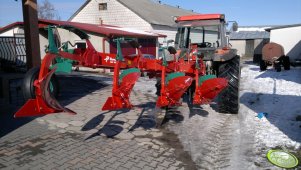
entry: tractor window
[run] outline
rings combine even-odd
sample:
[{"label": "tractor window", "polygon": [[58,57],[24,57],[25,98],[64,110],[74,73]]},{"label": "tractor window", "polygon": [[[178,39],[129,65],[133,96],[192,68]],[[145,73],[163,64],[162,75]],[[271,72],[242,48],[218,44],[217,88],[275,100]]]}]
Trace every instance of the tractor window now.
[{"label": "tractor window", "polygon": [[[199,46],[200,47],[215,47],[219,46],[220,42],[219,30],[219,26],[205,26],[203,27],[193,27],[191,28],[190,37],[191,44],[195,44]],[[208,45],[205,45],[206,44]]]},{"label": "tractor window", "polygon": [[201,28],[192,28],[191,31],[190,39],[192,44],[197,43],[202,43],[203,41],[203,29]]},{"label": "tractor window", "polygon": [[184,27],[185,28],[180,28],[178,29],[179,35],[178,34],[179,38],[179,47],[182,48],[187,48],[189,44],[190,40],[190,28]]},{"label": "tractor window", "polygon": [[221,36],[221,26],[219,25],[212,25],[210,26],[202,26],[182,27],[178,28],[178,30],[176,38],[176,47],[183,48],[189,48],[190,44],[192,45],[196,45],[200,48],[213,47],[217,48],[222,46],[221,41],[222,43]]}]

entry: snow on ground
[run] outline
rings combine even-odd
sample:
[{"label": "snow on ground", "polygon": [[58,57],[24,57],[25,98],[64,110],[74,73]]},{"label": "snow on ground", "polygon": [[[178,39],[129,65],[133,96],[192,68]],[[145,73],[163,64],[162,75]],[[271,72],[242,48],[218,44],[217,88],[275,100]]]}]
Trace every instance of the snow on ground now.
[{"label": "snow on ground", "polygon": [[148,77],[140,77],[134,87],[133,90],[136,91],[140,92],[144,94],[148,94],[153,96],[156,97],[156,88],[155,86],[156,82],[156,78],[149,79]]},{"label": "snow on ground", "polygon": [[[240,110],[238,115],[230,115],[216,112],[216,104],[206,105],[199,108],[191,108],[184,102],[182,107],[178,108],[179,114],[177,115],[177,111],[171,111],[171,115],[176,115],[171,118],[175,120],[167,122],[167,127],[177,134],[185,150],[189,152],[192,158],[199,168],[218,169],[279,169],[269,163],[266,157],[266,153],[270,149],[282,147],[294,152],[300,151],[301,135],[301,122],[296,121],[296,117],[301,114],[301,68],[293,68],[287,71],[277,72],[271,68],[264,72],[259,72],[259,67],[249,62],[242,63],[240,90]],[[134,91],[141,92],[155,97],[155,79],[140,78],[134,88]],[[268,117],[260,119],[256,117],[258,112],[264,112],[268,113]]]},{"label": "snow on ground", "polygon": [[[281,146],[287,148],[297,149],[300,148],[301,136],[301,122],[296,122],[296,117],[301,114],[301,68],[293,68],[290,70],[283,70],[277,73],[274,69],[270,68],[266,71],[262,72],[259,71],[259,67],[251,64],[244,64],[241,73],[241,99],[240,115],[242,118],[248,129],[253,129],[255,133],[255,142],[268,148],[272,148]],[[268,116],[261,119],[255,116],[260,112],[264,112],[268,113]]]}]

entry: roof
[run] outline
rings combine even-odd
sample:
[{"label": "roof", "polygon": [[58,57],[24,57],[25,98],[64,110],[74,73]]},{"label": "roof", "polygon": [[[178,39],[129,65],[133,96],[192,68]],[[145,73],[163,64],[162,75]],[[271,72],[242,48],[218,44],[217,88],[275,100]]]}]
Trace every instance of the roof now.
[{"label": "roof", "polygon": [[268,28],[267,27],[266,31],[270,32],[271,30],[280,29],[286,28],[297,27],[301,26],[301,24],[292,24],[290,25],[285,25],[279,26]]},{"label": "roof", "polygon": [[[190,15],[197,14],[197,13],[177,7],[165,4],[157,3],[151,0],[116,0],[126,7],[135,13],[139,16],[146,21],[151,24],[157,25],[174,26],[175,23],[173,18],[176,16]],[[91,0],[88,0],[70,17],[69,21],[73,19]]]},{"label": "roof", "polygon": [[23,22],[15,22],[13,23],[12,23],[8,25],[1,28],[0,29],[0,33],[2,33],[8,30],[17,26],[23,26]]},{"label": "roof", "polygon": [[165,37],[165,35],[158,34],[149,32],[142,31],[130,28],[124,28],[115,26],[107,25],[100,25],[84,23],[74,22],[67,21],[47,20],[40,19],[40,23],[44,23],[47,25],[53,24],[54,25],[69,25],[88,32],[93,33],[105,35],[105,36],[110,37],[122,36],[131,37]]},{"label": "roof", "polygon": [[266,39],[270,38],[270,36],[269,32],[263,31],[238,31],[236,32],[231,32],[230,37],[231,40],[238,40],[255,39]]},{"label": "roof", "polygon": [[266,25],[264,26],[240,26],[238,27],[238,31],[256,31],[265,32],[266,30],[267,29],[273,27],[273,26]]},{"label": "roof", "polygon": [[267,28],[279,26],[280,25],[253,25],[249,26],[251,25],[247,26],[249,25],[245,25],[243,26],[239,26],[239,28]]},{"label": "roof", "polygon": [[186,21],[199,20],[203,20],[218,19],[223,19],[225,18],[223,14],[196,14],[198,15],[194,15],[182,16],[178,17],[176,21],[178,22],[181,21]]},{"label": "roof", "polygon": [[[165,35],[142,31],[134,29],[118,27],[114,26],[106,25],[99,25],[82,23],[65,21],[51,20],[39,19],[39,28],[44,27],[48,25],[69,25],[90,33],[100,34],[109,37],[116,37],[120,36],[131,37],[165,37]],[[6,30],[14,27],[18,25],[23,27],[23,22],[15,22],[0,29],[0,33],[4,32]]]}]

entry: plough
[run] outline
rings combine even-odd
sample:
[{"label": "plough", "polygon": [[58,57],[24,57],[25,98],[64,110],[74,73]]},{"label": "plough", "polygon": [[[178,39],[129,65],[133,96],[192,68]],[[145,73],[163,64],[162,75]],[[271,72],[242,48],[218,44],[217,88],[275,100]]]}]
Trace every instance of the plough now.
[{"label": "plough", "polygon": [[[48,33],[49,47],[40,67],[38,77],[33,77],[32,71],[28,72],[25,77],[29,77],[32,82],[32,94],[24,105],[15,113],[15,117],[35,116],[63,112],[73,114],[77,113],[60,105],[51,92],[51,79],[58,67],[52,64],[57,57],[74,61],[79,65],[92,68],[109,68],[114,69],[113,79],[112,94],[106,101],[101,110],[108,110],[131,109],[133,106],[130,101],[130,94],[136,82],[139,78],[142,72],[147,72],[149,77],[160,79],[159,95],[155,107],[162,108],[181,105],[180,99],[188,90],[188,88],[193,88],[192,103],[197,105],[210,103],[220,92],[228,86],[228,82],[227,78],[216,77],[216,75],[208,74],[205,62],[201,56],[196,54],[193,50],[177,50],[171,47],[167,48],[163,48],[163,55],[162,59],[152,59],[144,58],[139,45],[137,42],[123,38],[117,38],[113,40],[117,43],[117,54],[110,54],[97,52],[89,40],[89,36],[79,29],[69,26],[48,26]],[[79,46],[73,49],[71,54],[68,50],[56,47],[54,40],[53,31],[56,27],[66,29],[74,33],[86,42],[86,48]],[[121,43],[125,42],[130,43],[137,51],[137,55],[123,56],[121,50]],[[174,59],[168,62],[166,54],[174,58]],[[71,43],[67,41],[65,44]]]}]

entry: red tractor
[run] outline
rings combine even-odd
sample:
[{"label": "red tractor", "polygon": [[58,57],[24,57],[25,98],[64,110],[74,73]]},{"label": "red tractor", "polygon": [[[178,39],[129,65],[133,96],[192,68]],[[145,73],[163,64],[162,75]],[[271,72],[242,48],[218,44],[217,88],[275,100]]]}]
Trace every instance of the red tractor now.
[{"label": "red tractor", "polygon": [[[179,60],[193,61],[197,58],[203,62],[203,66],[205,77],[205,79],[212,77],[224,78],[228,80],[228,87],[218,95],[218,104],[220,112],[232,113],[234,114],[238,113],[239,107],[239,92],[240,70],[240,58],[237,54],[237,50],[230,48],[228,33],[226,28],[228,24],[225,20],[225,16],[222,14],[208,14],[204,15],[197,15],[183,16],[175,18],[178,29],[175,42],[175,48],[178,52]],[[196,93],[198,93],[196,86],[198,86],[197,82],[192,84],[192,88],[188,89],[188,93],[191,97]],[[237,31],[237,24],[235,21],[232,26],[233,31]]]},{"label": "red tractor", "polygon": [[[220,96],[219,104],[222,112],[238,113],[238,93],[239,77],[240,73],[239,68],[239,57],[235,54],[236,50],[230,49],[227,42],[224,15],[215,14],[213,15],[200,15],[179,17],[176,21],[179,27],[175,44],[177,48],[169,47],[164,49],[170,52],[166,53],[164,50],[162,59],[158,59],[144,58],[140,50],[140,45],[134,41],[127,41],[139,52],[135,55],[123,56],[121,50],[120,44],[127,40],[123,38],[116,38],[117,46],[117,54],[109,54],[97,52],[91,43],[87,34],[76,28],[69,26],[58,26],[76,34],[81,38],[86,41],[86,45],[80,45],[73,49],[71,53],[56,45],[53,36],[53,27],[48,26],[48,34],[49,46],[40,68],[33,68],[25,75],[23,90],[27,101],[24,106],[20,108],[15,115],[15,117],[33,116],[61,112],[76,113],[59,104],[53,92],[57,83],[53,75],[59,66],[53,65],[53,60],[58,57],[75,61],[77,65],[94,68],[114,68],[112,94],[103,105],[102,110],[116,110],[125,108],[129,109],[133,107],[129,100],[131,91],[142,72],[146,72],[150,78],[160,78],[160,84],[158,85],[159,95],[156,106],[159,108],[167,108],[173,106],[177,106],[181,104],[180,99],[186,91],[190,96],[192,103],[198,105],[211,102],[218,95]],[[70,41],[63,44],[72,44]]]}]

